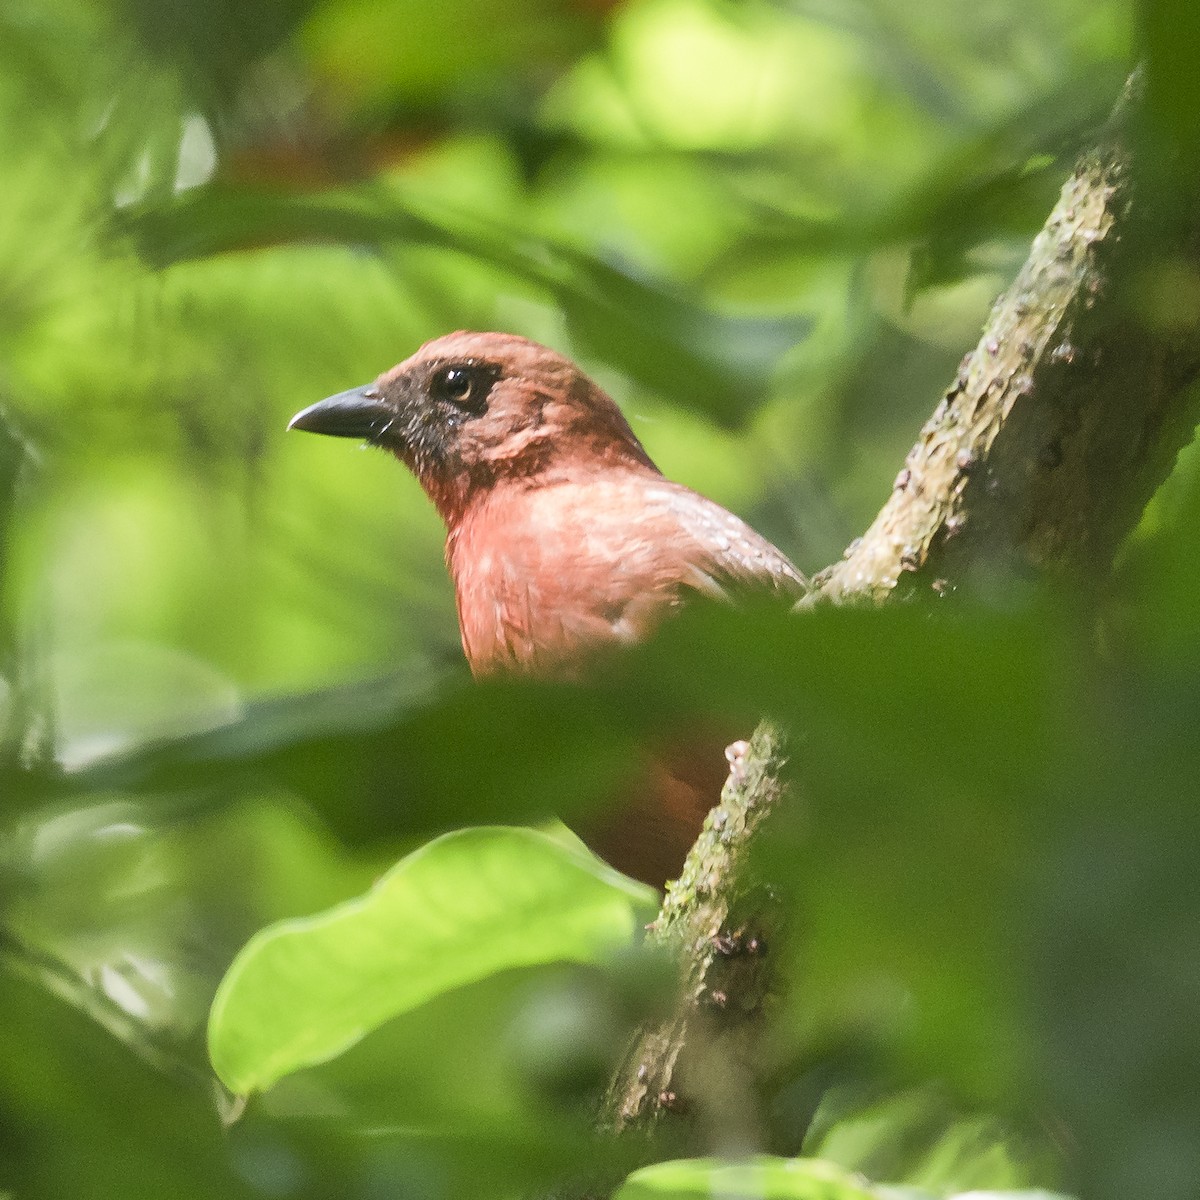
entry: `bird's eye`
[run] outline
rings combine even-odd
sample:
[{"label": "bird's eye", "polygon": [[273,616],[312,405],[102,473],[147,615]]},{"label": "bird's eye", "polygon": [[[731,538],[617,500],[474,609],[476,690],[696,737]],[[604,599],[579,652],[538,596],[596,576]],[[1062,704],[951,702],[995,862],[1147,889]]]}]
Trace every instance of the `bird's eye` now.
[{"label": "bird's eye", "polygon": [[464,400],[469,396],[471,388],[471,379],[468,372],[460,368],[448,368],[442,374],[439,384],[443,397],[458,402]]},{"label": "bird's eye", "polygon": [[433,399],[447,403],[467,414],[478,415],[486,411],[488,393],[500,373],[488,364],[472,363],[458,363],[439,367],[433,373],[430,380],[430,394]]}]

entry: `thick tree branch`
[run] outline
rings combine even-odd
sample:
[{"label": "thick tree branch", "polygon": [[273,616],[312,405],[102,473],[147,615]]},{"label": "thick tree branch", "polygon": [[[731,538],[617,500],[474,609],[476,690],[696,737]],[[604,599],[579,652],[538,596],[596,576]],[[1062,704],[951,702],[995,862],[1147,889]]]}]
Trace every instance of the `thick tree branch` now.
[{"label": "thick tree branch", "polygon": [[[615,1076],[605,1104],[605,1121],[611,1129],[649,1123],[661,1112],[684,1109],[694,1101],[706,1107],[698,1114],[704,1126],[745,1151],[754,1140],[754,1130],[732,1128],[748,1114],[747,1058],[771,977],[768,936],[760,921],[767,905],[750,883],[742,865],[756,830],[784,792],[786,759],[782,737],[768,722],[758,729],[742,762],[725,786],[721,803],[709,817],[679,880],[671,886],[649,936],[669,948],[683,965],[681,1003],[665,1023],[644,1029],[631,1047],[625,1063]],[[696,1089],[687,1086],[698,1074],[702,1076]]]},{"label": "thick tree branch", "polygon": [[[1196,425],[1195,381],[1200,373],[1200,315],[1185,307],[1200,290],[1200,207],[1195,191],[1181,204],[1159,157],[1147,153],[1131,131],[1140,104],[1133,82],[1104,141],[1078,163],[1014,283],[995,304],[980,340],[922,430],[872,527],[816,580],[813,601],[874,601],[995,586],[1025,578],[1095,588]],[[777,955],[746,953],[749,939],[761,947],[774,917],[741,873],[748,843],[784,793],[782,744],[774,730],[762,728],[744,765],[744,783],[728,785],[650,935],[678,953],[684,982],[678,1010],[669,1021],[641,1033],[611,1085],[601,1123],[609,1129],[653,1129],[664,1113],[703,1103],[702,1089],[716,1074],[734,1078],[754,1060],[750,1051]]]},{"label": "thick tree branch", "polygon": [[1195,314],[1173,307],[1195,291],[1200,217],[1193,202],[1181,213],[1169,188],[1154,194],[1162,173],[1139,170],[1126,121],[1128,105],[1107,140],[1078,164],[1017,278],[993,308],[979,344],[964,360],[957,378],[933,413],[897,476],[891,496],[866,534],[818,579],[820,597],[836,601],[867,596],[876,601],[928,587],[939,593],[998,575],[1092,584],[1106,576],[1116,551],[1195,428],[1196,409],[1192,386],[1200,372],[1200,325]]}]

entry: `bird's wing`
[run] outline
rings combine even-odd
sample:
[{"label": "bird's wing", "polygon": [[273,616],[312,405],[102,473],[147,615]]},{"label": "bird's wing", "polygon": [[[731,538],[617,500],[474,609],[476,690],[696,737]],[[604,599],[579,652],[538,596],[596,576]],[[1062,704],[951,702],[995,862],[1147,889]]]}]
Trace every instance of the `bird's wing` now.
[{"label": "bird's wing", "polygon": [[497,495],[460,525],[447,550],[455,581],[464,649],[476,673],[512,669],[549,676],[578,674],[598,650],[643,640],[668,612],[698,595],[733,603],[759,595],[791,603],[806,593],[805,579],[784,554],[733,514],[684,486],[639,472]]},{"label": "bird's wing", "polygon": [[680,580],[682,586],[718,600],[732,601],[757,595],[797,601],[806,594],[808,587],[805,577],[783,553],[739,518],[705,497],[683,486],[664,482],[661,488],[654,488],[652,498],[656,506],[661,503],[679,527],[687,570]]}]

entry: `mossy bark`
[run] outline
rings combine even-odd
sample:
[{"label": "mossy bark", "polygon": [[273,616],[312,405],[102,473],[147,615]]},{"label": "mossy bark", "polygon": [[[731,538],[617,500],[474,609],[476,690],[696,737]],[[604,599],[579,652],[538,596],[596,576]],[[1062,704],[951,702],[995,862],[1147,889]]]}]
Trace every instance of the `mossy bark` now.
[{"label": "mossy bark", "polygon": [[[1182,187],[1139,128],[1140,98],[1136,75],[1100,145],[1082,157],[1014,282],[995,304],[978,344],[922,429],[875,521],[838,562],[818,575],[808,603],[887,602],[919,595],[946,596],[1027,580],[1051,582],[1089,596],[1101,587],[1119,547],[1195,429],[1200,358],[1200,188]],[[746,1095],[753,1089],[754,1041],[773,982],[771,943],[780,934],[768,891],[755,887],[743,868],[755,833],[786,794],[781,733],[766,724],[756,734],[737,781],[731,781],[649,933],[679,955],[682,984],[677,1011],[669,1020],[640,1032],[609,1088],[600,1124],[611,1130],[656,1130],[672,1112],[689,1121],[730,1087]]]}]

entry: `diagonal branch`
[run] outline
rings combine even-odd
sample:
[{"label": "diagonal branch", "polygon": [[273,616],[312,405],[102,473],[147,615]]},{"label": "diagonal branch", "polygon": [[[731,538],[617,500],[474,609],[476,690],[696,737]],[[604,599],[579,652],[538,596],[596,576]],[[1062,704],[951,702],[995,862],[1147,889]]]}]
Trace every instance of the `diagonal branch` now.
[{"label": "diagonal branch", "polygon": [[[1200,195],[1180,195],[1138,126],[1142,102],[1136,74],[1102,142],[1079,162],[1010,289],[996,302],[977,346],[919,434],[877,519],[839,562],[819,574],[811,602],[874,601],[1002,588],[1024,580],[1047,580],[1086,593],[1103,582],[1117,551],[1195,428],[1200,367],[1200,319],[1185,307],[1200,286]],[[640,1033],[609,1088],[601,1123],[609,1129],[655,1129],[665,1114],[687,1109],[688,1087],[709,1077],[698,1062],[747,1062],[777,956],[759,954],[725,963],[719,949],[759,941],[774,919],[762,891],[754,891],[740,869],[754,834],[784,794],[782,741],[774,730],[762,728],[744,767],[744,785],[728,785],[651,933],[679,955],[685,985],[674,1017]],[[713,1008],[722,1016],[714,1033]]]},{"label": "diagonal branch", "polygon": [[1105,578],[1117,550],[1195,429],[1196,405],[1191,389],[1200,371],[1200,323],[1177,304],[1172,287],[1184,291],[1200,269],[1200,209],[1192,196],[1181,212],[1162,174],[1139,169],[1134,82],[1104,143],[1081,159],[1013,284],[995,304],[980,341],[924,427],[896,479],[892,494],[868,531],[818,581],[821,596],[836,602],[865,595],[876,601],[930,587],[936,594],[969,585],[983,574],[1090,585]]}]

